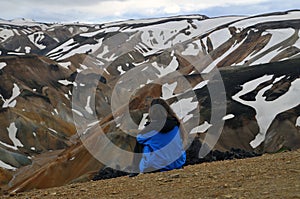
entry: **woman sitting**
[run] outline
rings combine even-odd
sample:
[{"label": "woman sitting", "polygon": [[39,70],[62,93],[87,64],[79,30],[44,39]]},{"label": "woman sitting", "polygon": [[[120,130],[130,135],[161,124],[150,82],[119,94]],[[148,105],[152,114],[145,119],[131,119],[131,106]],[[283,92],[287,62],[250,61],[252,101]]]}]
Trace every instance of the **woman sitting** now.
[{"label": "woman sitting", "polygon": [[[186,155],[183,144],[184,138],[184,131],[182,125],[177,117],[173,111],[170,107],[164,100],[160,99],[154,99],[151,103],[149,111],[150,122],[147,123],[145,127],[137,136],[137,140],[136,145],[134,151],[135,153],[133,161],[133,172],[130,176],[134,176],[141,172],[142,173],[148,172],[165,171],[182,168],[186,160]],[[141,155],[137,153],[143,153]]]}]

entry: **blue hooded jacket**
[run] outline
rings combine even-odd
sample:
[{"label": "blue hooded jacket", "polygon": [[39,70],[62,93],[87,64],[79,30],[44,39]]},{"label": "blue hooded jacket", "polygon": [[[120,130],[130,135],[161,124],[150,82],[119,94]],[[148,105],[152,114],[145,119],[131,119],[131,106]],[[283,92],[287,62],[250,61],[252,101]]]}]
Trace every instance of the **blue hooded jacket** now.
[{"label": "blue hooded jacket", "polygon": [[186,154],[183,148],[182,140],[180,134],[180,130],[178,126],[175,126],[172,130],[166,133],[162,133],[155,130],[149,132],[144,134],[139,134],[137,137],[137,141],[144,146],[143,151],[143,155],[139,165],[140,171],[144,172],[151,168],[157,170],[164,171],[181,168],[184,164],[186,160]]}]

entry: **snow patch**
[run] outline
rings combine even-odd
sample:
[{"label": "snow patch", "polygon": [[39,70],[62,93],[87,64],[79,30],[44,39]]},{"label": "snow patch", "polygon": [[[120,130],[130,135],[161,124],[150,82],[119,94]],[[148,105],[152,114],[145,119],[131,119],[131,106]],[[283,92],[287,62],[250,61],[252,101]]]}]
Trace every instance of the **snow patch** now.
[{"label": "snow patch", "polygon": [[45,49],[46,47],[46,46],[42,44],[42,41],[45,37],[43,32],[35,32],[35,33],[28,36],[28,37],[30,41],[31,42],[37,47],[41,50]]},{"label": "snow patch", "polygon": [[77,86],[77,83],[76,82],[72,82],[67,80],[58,80],[59,83],[65,85],[66,86],[70,85]]},{"label": "snow patch", "polygon": [[256,96],[255,101],[247,101],[240,98],[242,96],[252,91],[259,85],[272,79],[274,75],[266,75],[248,82],[242,85],[242,90],[233,96],[232,99],[250,107],[254,108],[256,112],[256,118],[259,128],[259,132],[256,136],[255,139],[250,142],[250,145],[254,148],[258,147],[265,139],[266,134],[268,129],[275,118],[279,114],[290,109],[299,105],[300,103],[299,92],[300,94],[300,79],[297,79],[292,82],[290,87],[288,91],[283,95],[276,99],[272,101],[267,101],[263,95],[267,90],[271,88],[273,84],[270,85],[263,88],[258,92]]},{"label": "snow patch", "polygon": [[4,62],[0,62],[0,70],[1,70],[6,66],[8,65]]},{"label": "snow patch", "polygon": [[162,67],[158,66],[157,62],[155,62],[151,65],[154,66],[159,72],[160,73],[156,75],[160,78],[172,72],[176,71],[176,69],[177,69],[179,65],[177,61],[175,55],[172,60],[168,66],[164,68],[162,65]]},{"label": "snow patch", "polygon": [[233,114],[229,114],[225,116],[221,119],[225,121],[226,120],[227,120],[231,119],[235,117]]},{"label": "snow patch", "polygon": [[149,114],[148,113],[144,113],[143,116],[142,121],[141,119],[138,129],[139,130],[145,129],[144,128],[147,121],[147,119],[146,119]]},{"label": "snow patch", "polygon": [[198,102],[193,102],[193,97],[191,97],[186,99],[181,99],[181,100],[172,104],[171,103],[171,107],[178,117],[179,119],[183,119],[184,120],[186,116],[189,120],[190,116],[187,114],[197,108],[198,104]]},{"label": "snow patch", "polygon": [[21,93],[19,87],[18,88],[17,84],[14,83],[14,86],[12,92],[12,96],[8,99],[4,99],[2,95],[0,93],[0,99],[1,97],[4,102],[2,106],[2,108],[4,108],[11,107],[11,108],[15,107],[17,102],[16,99],[20,94]]},{"label": "snow patch", "polygon": [[203,133],[207,131],[207,130],[213,125],[209,124],[206,120],[203,124],[194,128],[190,131],[190,134],[201,133]]},{"label": "snow patch", "polygon": [[127,72],[123,70],[122,67],[123,66],[118,66],[117,69],[120,73],[120,75],[122,75],[126,73]]},{"label": "snow patch", "polygon": [[83,114],[79,111],[75,109],[72,109],[73,112],[82,117],[83,117]]},{"label": "snow patch", "polygon": [[207,85],[209,81],[210,80],[205,80],[201,82],[196,85],[193,89],[194,91],[198,89],[200,89]]},{"label": "snow patch", "polygon": [[69,66],[71,66],[71,62],[70,61],[68,62],[59,62],[59,65],[66,69],[69,69]]},{"label": "snow patch", "polygon": [[221,29],[223,30],[216,31],[209,35],[209,37],[212,43],[213,47],[213,49],[215,49],[222,45],[224,43],[232,37],[232,36],[227,28],[225,29]]},{"label": "snow patch", "polygon": [[57,134],[59,133],[55,130],[51,128],[49,128],[47,129],[55,133],[56,134]]},{"label": "snow patch", "polygon": [[18,130],[14,122],[12,123],[11,123],[9,127],[7,129],[9,136],[10,139],[13,143],[14,147],[22,147],[24,146],[21,142],[16,136],[17,136],[17,132]]},{"label": "snow patch", "polygon": [[93,114],[93,111],[90,106],[90,102],[91,96],[88,96],[87,99],[87,103],[85,107],[85,109],[88,113]]},{"label": "snow patch", "polygon": [[296,121],[296,125],[295,123],[296,127],[300,127],[300,116],[299,116]]},{"label": "snow patch", "polygon": [[31,51],[31,47],[26,46],[25,49],[25,53],[29,54]]},{"label": "snow patch", "polygon": [[0,167],[8,170],[13,170],[14,172],[17,168],[10,165],[0,160]]},{"label": "snow patch", "polygon": [[3,42],[10,38],[14,36],[14,32],[12,30],[4,29],[1,28],[0,31],[0,41]]},{"label": "snow patch", "polygon": [[243,39],[240,43],[236,44],[236,43],[232,45],[230,49],[226,51],[223,55],[213,61],[201,72],[203,73],[208,73],[214,68],[218,65],[217,64],[229,55],[234,51],[241,45],[243,44],[243,43],[246,39],[247,38]]},{"label": "snow patch", "polygon": [[177,82],[175,82],[171,84],[165,83],[167,84],[162,85],[162,96],[161,98],[165,100],[174,97],[174,93],[173,95],[175,89],[177,85]]},{"label": "snow patch", "polygon": [[199,47],[195,44],[194,43],[191,43],[187,45],[189,46],[185,49],[186,50],[182,52],[182,55],[191,55],[196,56],[198,55],[200,51]]}]

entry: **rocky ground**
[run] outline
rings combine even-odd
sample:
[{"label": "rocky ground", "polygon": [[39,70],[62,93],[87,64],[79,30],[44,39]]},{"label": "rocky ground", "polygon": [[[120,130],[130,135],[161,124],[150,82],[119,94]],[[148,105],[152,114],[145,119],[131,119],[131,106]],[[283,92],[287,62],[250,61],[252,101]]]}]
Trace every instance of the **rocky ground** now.
[{"label": "rocky ground", "polygon": [[85,183],[71,184],[66,186],[20,193],[3,195],[1,198],[94,198],[300,198],[300,150],[295,151],[277,153],[275,154],[267,154],[257,157],[245,159],[218,161],[187,166],[183,169],[160,173],[142,174],[132,178],[126,176],[105,180],[93,181]]}]

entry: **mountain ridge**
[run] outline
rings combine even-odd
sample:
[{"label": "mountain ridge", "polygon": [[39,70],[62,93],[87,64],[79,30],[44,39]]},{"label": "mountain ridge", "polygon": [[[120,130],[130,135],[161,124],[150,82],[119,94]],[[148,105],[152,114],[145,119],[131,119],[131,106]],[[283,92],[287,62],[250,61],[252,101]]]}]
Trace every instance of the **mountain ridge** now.
[{"label": "mountain ridge", "polygon": [[[275,152],[286,148],[294,150],[300,147],[299,124],[300,109],[297,97],[290,97],[298,94],[300,46],[300,10],[247,17],[235,16],[214,18],[196,17],[186,17],[146,20],[148,25],[139,21],[130,21],[126,23],[83,25],[40,24],[40,26],[19,26],[0,24],[0,128],[1,140],[0,144],[2,184],[4,189],[25,191],[36,188],[42,188],[66,184],[81,179],[90,180],[94,173],[106,165],[97,161],[97,156],[86,145],[82,135],[92,135],[87,141],[98,146],[101,140],[96,139],[101,131],[105,133],[115,145],[130,152],[133,148],[134,141],[131,118],[138,127],[147,112],[147,98],[163,97],[183,121],[191,139],[197,139],[202,143],[206,143],[211,130],[223,123],[224,127],[218,134],[219,138],[210,149],[225,151],[235,148],[258,153]],[[110,158],[111,167],[121,166],[122,170],[126,168],[121,155],[114,153]],[[113,151],[114,147],[107,143],[105,151]],[[213,118],[215,111],[220,114]],[[129,107],[129,117],[125,108]],[[60,175],[64,169],[69,171]],[[285,104],[287,98],[292,100]]]}]

